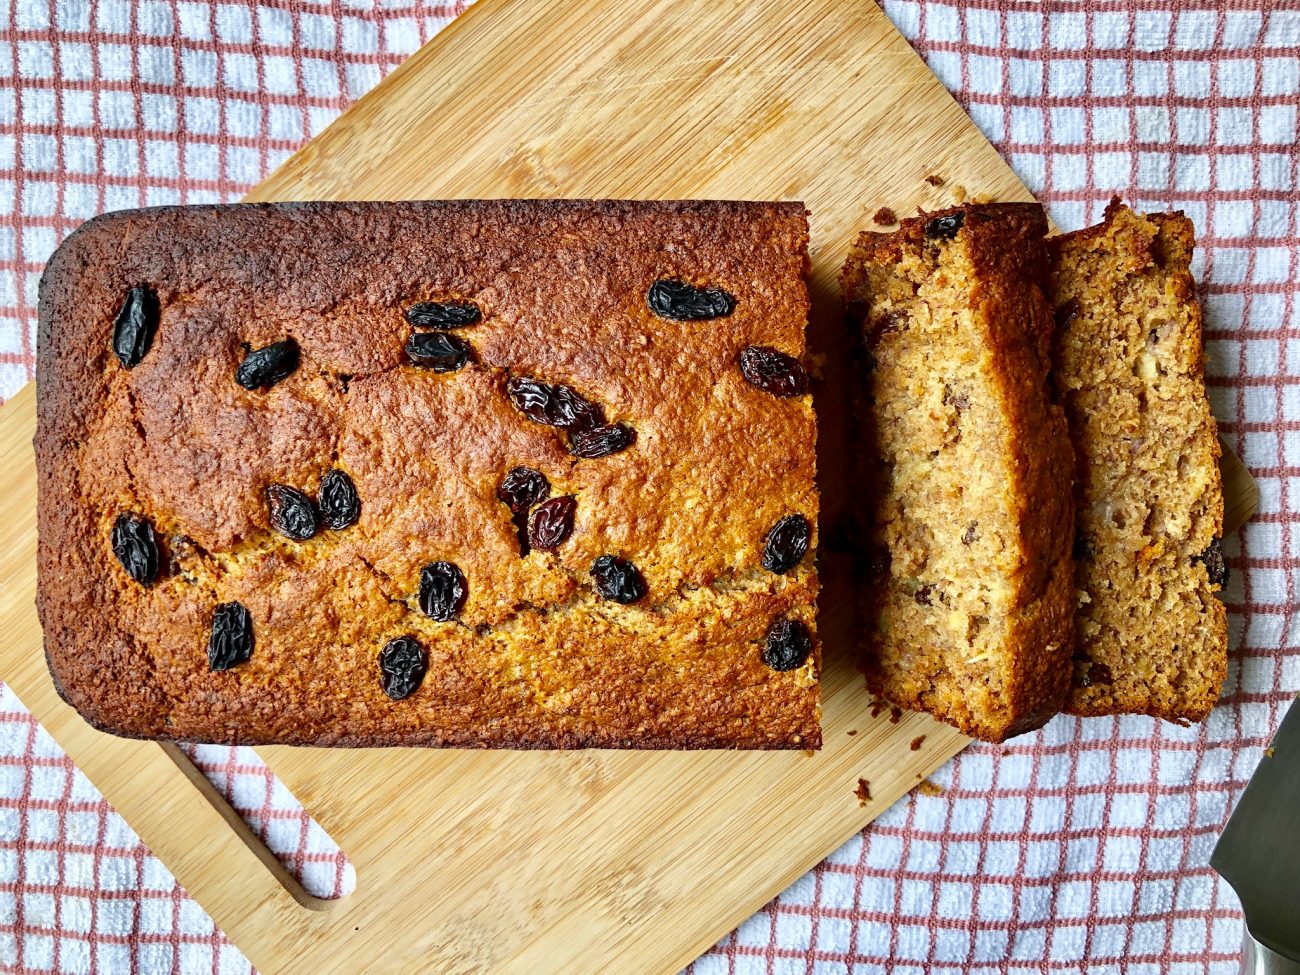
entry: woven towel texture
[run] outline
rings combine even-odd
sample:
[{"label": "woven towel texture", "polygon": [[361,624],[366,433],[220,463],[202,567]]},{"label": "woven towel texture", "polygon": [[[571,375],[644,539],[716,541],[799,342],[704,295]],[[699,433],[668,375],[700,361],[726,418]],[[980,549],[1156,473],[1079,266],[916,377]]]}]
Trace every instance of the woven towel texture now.
[{"label": "woven towel texture", "polygon": [[[1235,896],[1208,869],[1209,851],[1282,712],[1300,686],[1300,637],[1295,628],[1300,570],[1300,226],[1297,215],[1300,10],[1270,3],[1177,4],[1172,0],[1100,0],[1087,4],[981,0],[959,4],[885,0],[884,9],[1065,230],[1095,221],[1116,192],[1140,208],[1185,210],[1198,227],[1211,398],[1223,432],[1261,485],[1261,512],[1240,536],[1227,539],[1232,658],[1223,701],[1202,726],[1184,729],[1146,719],[1056,719],[1042,731],[1000,747],[976,744],[934,777],[941,794],[909,796],[690,967],[694,973],[1040,972],[1235,972],[1241,918]],[[360,0],[248,3],[13,0],[0,4],[0,397],[14,394],[33,374],[36,285],[44,262],[62,237],[92,214],[121,207],[234,200],[466,6]],[[246,973],[251,968],[7,690],[0,690],[0,971]],[[335,896],[355,882],[347,860],[249,750],[203,747],[190,754],[311,891]]]}]

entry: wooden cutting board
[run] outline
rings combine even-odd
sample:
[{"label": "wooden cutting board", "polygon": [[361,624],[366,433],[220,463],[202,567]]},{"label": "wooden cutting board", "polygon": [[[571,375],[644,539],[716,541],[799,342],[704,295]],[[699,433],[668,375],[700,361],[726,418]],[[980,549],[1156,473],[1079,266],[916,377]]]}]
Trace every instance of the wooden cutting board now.
[{"label": "wooden cutting board", "polygon": [[[871,702],[850,659],[851,600],[842,556],[824,553],[825,747],[820,753],[497,753],[264,748],[260,754],[355,862],[359,886],[350,897],[325,903],[304,894],[174,747],[116,739],[94,731],[56,697],[45,669],[34,606],[34,394],[29,386],[0,412],[0,622],[0,675],[187,889],[262,972],[674,972],[707,948],[961,749],[967,739],[921,716],[871,718]],[[252,200],[477,197],[706,197],[804,200],[812,210],[812,345],[826,355],[825,383],[817,394],[825,525],[856,495],[845,480],[845,347],[835,303],[835,277],[851,237],[884,204],[902,214],[951,202],[965,192],[1003,199],[1028,199],[1028,193],[873,3],[836,0],[482,0],[250,194]],[[1238,461],[1227,470],[1232,518],[1239,524],[1253,507],[1253,486]],[[854,791],[860,777],[869,780],[872,800],[861,806]]]}]

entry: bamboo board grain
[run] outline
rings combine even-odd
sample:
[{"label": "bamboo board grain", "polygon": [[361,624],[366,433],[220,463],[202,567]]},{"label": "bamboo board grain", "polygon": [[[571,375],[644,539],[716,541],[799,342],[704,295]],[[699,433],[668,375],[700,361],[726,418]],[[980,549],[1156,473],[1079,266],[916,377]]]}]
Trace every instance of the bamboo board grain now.
[{"label": "bamboo board grain", "polygon": [[[29,387],[0,411],[0,490],[9,516],[0,522],[0,674],[151,848],[262,972],[673,972],[704,950],[963,747],[967,739],[921,716],[870,718],[870,700],[849,657],[852,602],[841,557],[824,554],[825,748],[819,753],[497,753],[264,748],[260,754],[355,862],[358,891],[335,903],[308,898],[218,801],[175,747],[115,739],[94,731],[56,697],[45,669],[34,608],[33,390]],[[250,194],[252,200],[524,196],[802,198],[813,212],[812,343],[826,357],[825,382],[817,394],[825,525],[853,499],[843,477],[845,344],[835,308],[835,275],[851,237],[882,204],[902,213],[951,201],[958,188],[1007,200],[1029,195],[873,3],[826,0],[566,0],[482,0]],[[1243,520],[1254,505],[1253,483],[1235,458],[1227,458],[1229,509]],[[874,800],[862,807],[853,792],[859,777],[869,779]],[[940,189],[922,179],[935,171],[947,179]]]}]

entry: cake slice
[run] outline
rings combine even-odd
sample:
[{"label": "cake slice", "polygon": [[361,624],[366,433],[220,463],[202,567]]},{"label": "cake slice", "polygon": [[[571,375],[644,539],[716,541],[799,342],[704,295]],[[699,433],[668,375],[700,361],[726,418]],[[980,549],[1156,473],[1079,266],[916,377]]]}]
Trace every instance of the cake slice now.
[{"label": "cake slice", "polygon": [[1078,640],[1069,710],[1080,715],[1143,713],[1181,722],[1203,719],[1217,701],[1226,670],[1226,612],[1214,593],[1228,578],[1221,547],[1223,505],[1217,433],[1205,390],[1200,311],[1189,266],[1195,240],[1191,222],[1180,213],[1142,216],[1114,201],[1100,225],[1053,239],[1051,288],[1058,322],[1055,341],[1056,373],[1078,459],[1077,538]]},{"label": "cake slice", "polygon": [[1072,636],[1071,453],[1061,409],[1049,398],[1047,379],[1052,318],[1041,285],[1046,282],[1045,216],[1037,204],[970,205],[908,219],[892,234],[863,232],[852,250],[840,280],[851,319],[860,326],[859,416],[860,477],[872,492],[873,515],[862,583],[867,682],[877,695],[899,706],[924,710],[974,736],[995,742],[1040,726],[1062,707],[1069,688]]}]

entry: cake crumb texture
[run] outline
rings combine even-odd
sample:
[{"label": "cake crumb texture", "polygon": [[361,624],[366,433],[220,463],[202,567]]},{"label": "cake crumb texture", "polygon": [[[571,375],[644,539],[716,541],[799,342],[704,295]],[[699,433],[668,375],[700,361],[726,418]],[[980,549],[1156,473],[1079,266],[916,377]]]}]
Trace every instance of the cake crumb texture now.
[{"label": "cake crumb texture", "polygon": [[[51,670],[62,695],[98,727],[131,737],[255,744],[807,748],[819,746],[814,412],[810,395],[775,396],[745,380],[737,361],[748,346],[771,348],[797,362],[805,357],[807,218],[802,204],[705,202],[472,201],[443,203],[297,204],[170,208],[105,215],[81,227],[58,250],[42,279],[38,349],[39,605]],[[579,433],[530,419],[506,387],[522,377],[565,386],[601,411],[607,426]],[[141,286],[157,299],[156,331],[116,356],[111,342],[125,296]],[[780,575],[760,565],[768,531],[791,514],[807,519],[806,555]],[[543,474],[554,503],[515,513],[497,494],[506,473],[521,466]],[[155,533],[159,566],[139,557],[134,578],[114,551],[116,522],[127,513],[138,545],[145,521]],[[332,474],[338,528],[311,526],[311,505],[329,471],[346,473],[361,507],[351,524],[345,479]],[[238,603],[252,622],[248,656],[236,610],[216,650],[208,646],[216,607]],[[780,618],[804,624],[776,653],[763,657],[768,629]],[[697,302],[681,319],[651,311],[648,291],[662,280],[665,304]],[[249,353],[290,340],[298,350],[242,370]],[[417,302],[438,306],[407,320]],[[280,507],[273,526],[267,489]]]},{"label": "cake crumb texture", "polygon": [[1052,317],[1041,286],[1046,282],[1045,217],[1037,204],[965,205],[904,220],[894,234],[863,232],[843,269],[842,284],[850,318],[861,326],[859,469],[874,519],[863,559],[862,597],[868,686],[896,705],[928,712],[969,734],[995,742],[1040,726],[1061,708],[1068,690],[1072,639],[1071,488],[1072,456],[1060,407],[1051,402],[1047,383]]},{"label": "cake crumb texture", "polygon": [[1077,561],[1078,637],[1069,710],[1078,715],[1141,713],[1181,722],[1202,720],[1217,701],[1226,672],[1226,609],[1214,594],[1227,579],[1222,550],[1223,502],[1217,432],[1205,389],[1201,314],[1189,268],[1194,244],[1193,224],[1180,213],[1141,215],[1114,201],[1100,225],[1051,240],[1053,297],[1058,325],[1055,341],[1056,372],[1078,458]]}]

